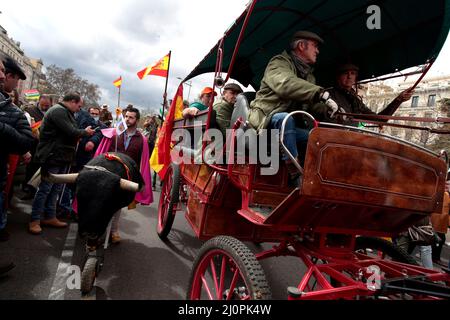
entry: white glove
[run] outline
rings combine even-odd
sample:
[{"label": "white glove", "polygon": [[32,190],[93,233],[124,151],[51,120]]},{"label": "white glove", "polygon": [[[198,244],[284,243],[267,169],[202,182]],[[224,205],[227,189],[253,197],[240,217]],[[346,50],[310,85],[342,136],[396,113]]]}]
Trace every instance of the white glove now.
[{"label": "white glove", "polygon": [[326,100],[325,103],[328,106],[329,110],[330,118],[334,118],[335,114],[335,113],[339,111],[339,107],[335,101],[330,98]]}]

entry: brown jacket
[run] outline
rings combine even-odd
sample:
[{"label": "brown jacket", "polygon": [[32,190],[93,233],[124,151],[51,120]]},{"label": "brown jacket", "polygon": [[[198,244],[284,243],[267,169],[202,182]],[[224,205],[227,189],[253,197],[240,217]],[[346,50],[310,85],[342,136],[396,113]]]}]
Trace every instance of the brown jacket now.
[{"label": "brown jacket", "polygon": [[431,216],[431,221],[433,228],[436,232],[443,233],[447,233],[447,229],[449,225],[449,204],[450,206],[449,193],[445,191],[444,195],[443,208],[442,213],[433,213]]}]

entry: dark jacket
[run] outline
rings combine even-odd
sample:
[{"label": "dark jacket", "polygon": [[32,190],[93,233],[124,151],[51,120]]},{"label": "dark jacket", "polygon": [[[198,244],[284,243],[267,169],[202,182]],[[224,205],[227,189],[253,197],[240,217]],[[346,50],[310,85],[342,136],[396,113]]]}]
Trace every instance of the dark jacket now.
[{"label": "dark jacket", "polygon": [[44,117],[45,113],[40,110],[38,106],[35,106],[31,107],[26,109],[26,110],[35,121],[37,122],[41,121]]},{"label": "dark jacket", "polygon": [[17,154],[21,155],[27,153],[31,148],[34,140],[32,134],[30,126],[23,112],[13,104],[10,97],[5,93],[0,93],[0,191],[3,186],[7,173],[7,163],[9,154]]},{"label": "dark jacket", "polygon": [[[92,136],[83,137],[80,141],[77,152],[76,157],[76,166],[78,170],[80,169],[89,161],[94,157],[95,151],[99,145],[103,136],[100,130],[108,127],[100,122],[95,121],[93,117],[85,110],[82,109],[77,113],[75,115],[78,129],[84,129],[89,126],[93,129],[98,127],[98,131]],[[94,150],[90,152],[85,151],[85,147],[88,142],[93,142],[95,146]]]},{"label": "dark jacket", "polygon": [[89,135],[84,129],[78,129],[74,114],[61,103],[50,108],[46,113],[40,129],[40,141],[36,153],[36,161],[42,165],[58,165],[62,166],[71,164],[74,158],[79,137],[80,138]]}]

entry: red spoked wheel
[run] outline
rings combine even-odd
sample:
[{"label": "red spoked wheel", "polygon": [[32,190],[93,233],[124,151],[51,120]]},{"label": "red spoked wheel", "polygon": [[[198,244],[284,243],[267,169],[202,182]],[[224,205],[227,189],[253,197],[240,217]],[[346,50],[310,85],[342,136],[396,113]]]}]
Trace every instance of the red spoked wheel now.
[{"label": "red spoked wheel", "polygon": [[235,238],[224,236],[219,236],[210,240],[203,245],[194,263],[191,273],[187,297],[188,300],[252,300],[271,299],[271,293],[263,269],[253,253],[241,242]]},{"label": "red spoked wheel", "polygon": [[169,234],[173,224],[175,216],[175,212],[174,208],[179,201],[180,172],[180,168],[178,165],[172,164],[167,170],[160,195],[158,211],[157,233],[161,240],[166,240],[168,235]]}]

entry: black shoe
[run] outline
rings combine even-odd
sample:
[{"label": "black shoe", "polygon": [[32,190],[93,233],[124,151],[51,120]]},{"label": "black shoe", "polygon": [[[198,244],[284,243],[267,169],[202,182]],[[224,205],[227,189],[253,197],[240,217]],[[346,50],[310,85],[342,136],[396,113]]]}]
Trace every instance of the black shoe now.
[{"label": "black shoe", "polygon": [[10,238],[10,233],[4,229],[0,230],[0,242],[4,242],[9,240]]},{"label": "black shoe", "polygon": [[4,263],[0,264],[0,276],[2,276],[11,270],[15,267],[15,264],[12,262],[4,264],[2,264]]}]

